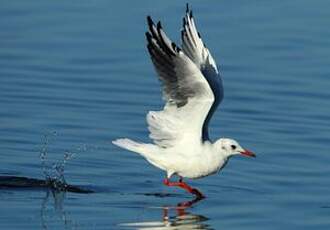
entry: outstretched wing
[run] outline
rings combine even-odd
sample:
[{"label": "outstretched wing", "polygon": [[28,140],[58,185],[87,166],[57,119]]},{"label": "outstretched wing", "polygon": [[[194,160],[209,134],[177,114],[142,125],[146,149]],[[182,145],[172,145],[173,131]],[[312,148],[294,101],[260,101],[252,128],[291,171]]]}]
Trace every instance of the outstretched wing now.
[{"label": "outstretched wing", "polygon": [[214,101],[207,116],[203,125],[203,129],[202,138],[204,141],[209,139],[208,129],[208,125],[211,118],[216,109],[222,100],[224,95],[223,88],[222,80],[219,73],[215,62],[209,51],[206,47],[202,40],[199,32],[197,31],[194,20],[192,10],[190,10],[187,3],[186,13],[183,19],[183,29],[181,30],[182,48],[183,51],[198,67],[207,81],[212,91],[214,97]]},{"label": "outstretched wing", "polygon": [[[197,64],[193,57],[193,49],[191,49],[189,55],[184,49],[183,51],[168,38],[163,30],[160,22],[155,25],[149,15],[147,18],[149,30],[146,34],[148,44],[147,45],[148,50],[163,87],[163,97],[166,102],[163,111],[150,111],[147,116],[147,120],[150,132],[150,138],[158,145],[165,148],[182,143],[196,141],[200,142],[205,139],[203,129],[209,113],[215,101],[215,95],[212,90],[207,79],[203,74],[208,64],[213,61],[209,56],[205,56],[207,62]],[[195,50],[199,52],[197,45]],[[212,68],[217,72],[216,67]]]},{"label": "outstretched wing", "polygon": [[149,32],[146,33],[148,43],[147,46],[152,61],[159,76],[159,78],[163,85],[163,99],[170,105],[176,105],[177,107],[181,107],[187,104],[189,98],[199,97],[200,98],[208,98],[211,94],[209,87],[202,74],[195,64],[184,54],[180,48],[175,45],[166,35],[163,30],[160,22],[157,22],[157,28],[149,16],[147,17],[149,28]]}]

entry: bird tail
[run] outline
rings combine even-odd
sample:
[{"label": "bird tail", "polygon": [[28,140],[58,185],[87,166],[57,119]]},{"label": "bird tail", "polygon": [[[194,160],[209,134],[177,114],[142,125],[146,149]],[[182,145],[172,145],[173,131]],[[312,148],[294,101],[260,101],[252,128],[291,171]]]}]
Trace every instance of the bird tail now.
[{"label": "bird tail", "polygon": [[155,166],[161,169],[166,170],[166,168],[164,165],[164,159],[163,154],[156,154],[158,149],[157,145],[152,144],[140,143],[127,138],[123,138],[112,141],[112,143],[115,145],[133,152],[139,153],[141,155],[148,161]]},{"label": "bird tail", "polygon": [[117,139],[111,142],[117,146],[128,150],[134,152],[138,153],[142,155],[145,155],[147,149],[150,144],[146,144],[137,142],[127,138],[119,138],[121,139]]}]

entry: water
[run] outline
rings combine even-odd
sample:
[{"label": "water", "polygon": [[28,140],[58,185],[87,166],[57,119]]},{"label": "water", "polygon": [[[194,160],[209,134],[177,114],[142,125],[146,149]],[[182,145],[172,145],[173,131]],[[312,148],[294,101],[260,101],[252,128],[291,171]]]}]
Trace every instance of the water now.
[{"label": "water", "polygon": [[3,1],[0,8],[0,174],[41,178],[45,177],[39,156],[44,144],[44,134],[57,132],[48,144],[47,165],[62,162],[65,153],[74,153],[74,157],[65,163],[65,182],[91,189],[96,193],[88,194],[67,193],[37,189],[0,189],[0,229],[172,229],[243,229],[329,229],[330,219],[329,149],[330,131],[329,81],[330,29],[329,1],[247,1],[191,2],[200,32],[220,67],[225,83],[225,98],[211,123],[211,137],[233,137],[246,147],[257,153],[257,159],[233,158],[222,173],[191,182],[206,194],[207,198],[184,210],[176,205],[191,200],[191,196],[180,190],[163,186],[161,182],[164,174],[136,155],[114,147],[110,141],[117,137],[126,137],[146,141],[148,133],[145,124],[145,115],[148,110],[156,110],[162,107],[159,85],[145,48],[145,16],[150,14],[156,19],[162,19],[164,27],[173,40],[178,41],[185,1],[166,2],[144,1]]}]

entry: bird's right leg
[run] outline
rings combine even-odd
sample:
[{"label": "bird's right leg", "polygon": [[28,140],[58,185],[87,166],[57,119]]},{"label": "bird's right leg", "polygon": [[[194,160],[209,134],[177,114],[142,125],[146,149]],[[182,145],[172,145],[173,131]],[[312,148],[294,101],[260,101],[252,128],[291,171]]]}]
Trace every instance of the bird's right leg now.
[{"label": "bird's right leg", "polygon": [[191,193],[195,195],[199,198],[205,198],[205,196],[199,191],[197,189],[193,188],[186,183],[182,181],[184,180],[182,179],[184,178],[180,177],[179,182],[171,182],[169,179],[169,178],[164,179],[163,183],[167,186],[177,186],[182,188]]}]

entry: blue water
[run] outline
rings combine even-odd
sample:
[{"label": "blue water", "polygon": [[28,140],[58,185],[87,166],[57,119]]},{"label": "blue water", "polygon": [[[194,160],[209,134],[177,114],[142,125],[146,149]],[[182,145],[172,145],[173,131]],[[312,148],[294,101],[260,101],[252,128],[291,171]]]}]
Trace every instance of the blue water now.
[{"label": "blue water", "polygon": [[[204,40],[218,64],[224,79],[225,98],[212,120],[210,134],[213,138],[230,137],[237,139],[243,146],[257,153],[257,159],[233,158],[222,173],[191,182],[208,196],[187,210],[175,209],[178,203],[190,200],[191,196],[180,190],[162,186],[164,173],[149,165],[138,156],[113,146],[110,141],[118,137],[128,137],[147,142],[146,111],[160,109],[162,105],[159,83],[145,48],[146,14],[162,20],[165,30],[174,41],[179,41],[179,31],[186,1],[73,1],[61,0],[53,1],[37,0],[33,1],[2,1],[0,12],[0,174],[44,178],[43,168],[40,155],[45,134],[50,137],[47,153],[48,166],[63,161],[65,153],[74,154],[73,158],[66,162],[64,174],[67,183],[89,187],[97,192],[92,194],[55,193],[36,189],[0,189],[0,229],[156,229],[273,229],[329,229],[330,223],[330,153],[329,149],[330,137],[330,70],[329,66],[330,46],[330,2],[301,0],[281,1],[191,1],[198,27]],[[168,210],[169,220],[162,218]],[[157,193],[168,195],[157,197]]]}]

